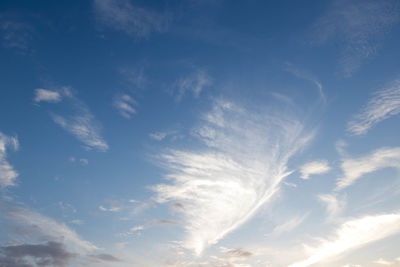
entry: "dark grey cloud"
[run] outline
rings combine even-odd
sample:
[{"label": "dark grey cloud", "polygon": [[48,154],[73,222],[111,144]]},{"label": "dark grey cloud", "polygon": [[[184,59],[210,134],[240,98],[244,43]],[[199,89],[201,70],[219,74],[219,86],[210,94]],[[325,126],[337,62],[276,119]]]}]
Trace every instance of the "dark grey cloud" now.
[{"label": "dark grey cloud", "polygon": [[[50,241],[43,244],[27,244],[4,246],[0,248],[0,266],[26,267],[41,266],[54,266],[58,267],[67,266],[71,260],[73,260],[76,256],[75,254],[68,252],[63,244],[58,242]],[[31,259],[28,261],[27,259]]]},{"label": "dark grey cloud", "polygon": [[103,254],[90,255],[91,259],[92,258],[97,262],[115,262],[121,262],[122,260],[110,254],[102,253]]}]

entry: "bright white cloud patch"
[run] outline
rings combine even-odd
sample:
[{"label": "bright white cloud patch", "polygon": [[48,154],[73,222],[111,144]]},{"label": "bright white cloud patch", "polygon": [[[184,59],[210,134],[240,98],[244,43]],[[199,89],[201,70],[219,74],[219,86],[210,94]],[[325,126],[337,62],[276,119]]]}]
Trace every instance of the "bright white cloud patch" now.
[{"label": "bright white cloud patch", "polygon": [[170,19],[170,14],[161,14],[154,11],[133,5],[129,0],[94,0],[94,8],[98,19],[105,25],[116,30],[124,32],[130,35],[134,35],[140,37],[146,37],[153,32],[162,32],[167,29]]},{"label": "bright white cloud patch", "polygon": [[130,119],[132,115],[134,115],[136,112],[134,105],[136,105],[136,101],[130,96],[126,94],[122,95],[120,95],[115,98],[114,101],[114,106],[119,112],[122,116],[128,119]]},{"label": "bright white cloud patch", "polygon": [[384,265],[389,266],[394,264],[394,262],[392,262],[385,260],[381,258],[373,262],[381,265]]},{"label": "bright white cloud patch", "polygon": [[367,133],[373,126],[382,121],[396,115],[400,114],[400,78],[394,81],[389,85],[385,88],[381,90],[376,92],[361,112],[354,117],[354,119],[349,122],[347,130],[352,134],[359,135]]},{"label": "bright white cloud patch", "polygon": [[311,254],[306,260],[300,261],[290,265],[289,267],[306,267],[334,257],[339,256],[343,253],[359,248],[368,244],[385,238],[400,232],[400,214],[385,214],[387,215],[367,216],[362,218],[349,221],[341,225],[333,236],[327,239],[322,239],[321,244],[314,248],[309,248],[310,254]]},{"label": "bright white cloud patch", "polygon": [[321,161],[315,161],[305,164],[300,168],[300,172],[301,174],[300,178],[305,179],[309,179],[310,175],[318,174],[322,174],[327,172],[331,169],[327,161],[323,160],[319,160]]},{"label": "bright white cloud patch", "polygon": [[18,174],[14,169],[9,163],[7,160],[7,147],[11,147],[12,149],[17,150],[19,146],[18,139],[15,137],[11,137],[7,136],[0,132],[0,187],[4,187],[11,186],[15,185],[15,179],[17,178]]},{"label": "bright white cloud patch", "polygon": [[60,93],[59,92],[43,89],[37,89],[36,88],[35,93],[34,101],[38,103],[41,102],[47,102],[56,103],[60,101],[61,101],[62,98]]},{"label": "bright white cloud patch", "polygon": [[176,98],[177,101],[180,101],[187,92],[191,92],[192,93],[194,97],[198,97],[205,87],[209,86],[212,82],[210,77],[207,73],[206,71],[199,69],[185,77],[181,78],[175,82],[174,87],[175,87],[177,91]]},{"label": "bright white cloud patch", "polygon": [[374,151],[370,154],[362,157],[351,159],[353,158],[348,158],[343,160],[341,166],[344,176],[338,179],[337,184],[337,190],[341,190],[353,184],[356,180],[360,179],[364,175],[376,171],[380,169],[392,167],[393,168],[400,168],[400,146],[395,148],[382,148]]},{"label": "bright white cloud patch", "polygon": [[187,233],[186,239],[181,243],[183,247],[193,250],[197,254],[201,254],[206,247],[213,244],[245,222],[279,190],[281,182],[289,173],[286,165],[291,156],[307,144],[312,135],[304,135],[304,125],[294,117],[284,112],[274,112],[264,109],[247,109],[229,102],[220,100],[215,102],[213,110],[203,116],[203,121],[196,131],[197,136],[204,145],[203,149],[195,150],[172,150],[161,156],[169,173],[166,178],[171,182],[167,184],[159,184],[153,188],[157,193],[157,201],[161,203],[169,201],[176,201],[181,203],[185,229]]}]

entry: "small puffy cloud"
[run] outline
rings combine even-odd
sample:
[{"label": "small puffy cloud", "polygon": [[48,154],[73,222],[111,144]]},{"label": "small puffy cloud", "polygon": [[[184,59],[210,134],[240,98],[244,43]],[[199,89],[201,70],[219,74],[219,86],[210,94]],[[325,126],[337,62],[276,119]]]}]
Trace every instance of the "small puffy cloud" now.
[{"label": "small puffy cloud", "polygon": [[172,17],[166,13],[164,14],[141,7],[139,7],[133,4],[128,0],[93,0],[94,8],[96,16],[99,22],[112,29],[123,32],[127,34],[136,36],[137,37],[148,37],[153,32],[165,32]]},{"label": "small puffy cloud", "polygon": [[155,140],[160,141],[164,139],[167,135],[167,133],[165,132],[153,132],[155,133],[151,133],[150,132],[149,137]]},{"label": "small puffy cloud", "polygon": [[400,147],[396,147],[394,148],[382,148],[374,151],[367,155],[357,158],[345,158],[342,163],[341,166],[344,176],[337,179],[337,185],[336,190],[341,190],[351,185],[359,179],[364,175],[384,168],[400,168]]},{"label": "small puffy cloud", "polygon": [[10,137],[0,132],[0,187],[14,186],[15,184],[15,180],[18,176],[18,174],[14,169],[12,165],[7,161],[7,148],[11,147],[13,150],[17,150],[19,146],[19,143],[17,137]]},{"label": "small puffy cloud", "polygon": [[56,103],[61,101],[62,97],[60,93],[59,92],[40,88],[41,89],[36,89],[35,92],[34,102],[38,103],[41,102],[45,102]]},{"label": "small puffy cloud", "polygon": [[354,117],[348,124],[347,130],[352,134],[357,135],[365,134],[373,127],[380,122],[387,119],[400,113],[400,77],[390,83],[387,87],[374,93],[372,97],[360,113],[354,116]]},{"label": "small puffy cloud", "polygon": [[0,266],[19,266],[23,267],[46,266],[63,267],[68,265],[72,259],[76,258],[76,254],[68,252],[64,245],[62,243],[51,241],[43,244],[28,244],[12,245],[0,247]]},{"label": "small puffy cloud", "polygon": [[126,94],[122,94],[124,95],[119,95],[116,97],[115,98],[113,104],[114,106],[122,116],[128,119],[129,119],[133,116],[132,115],[136,114],[136,111],[134,107],[137,104],[135,100],[130,96]]},{"label": "small puffy cloud", "polygon": [[173,87],[175,88],[176,93],[175,97],[177,101],[183,100],[182,99],[186,93],[190,92],[195,98],[199,97],[200,93],[204,90],[203,89],[212,84],[212,80],[205,70],[199,69],[198,69],[186,76],[179,79],[174,83]]},{"label": "small puffy cloud", "polygon": [[302,166],[301,165],[300,171],[301,175],[300,178],[305,179],[309,179],[309,177],[310,175],[321,174],[325,173],[331,170],[331,169],[327,161],[323,160],[317,160],[319,161],[314,161],[307,163]]},{"label": "small puffy cloud", "polygon": [[305,267],[310,266],[328,259],[338,257],[347,252],[388,237],[400,233],[400,213],[395,213],[391,214],[388,214],[372,216],[367,216],[345,222],[336,230],[334,235],[326,239],[318,238],[321,242],[319,246],[315,247],[311,247],[307,246],[310,255],[304,260],[293,263],[288,267]]}]

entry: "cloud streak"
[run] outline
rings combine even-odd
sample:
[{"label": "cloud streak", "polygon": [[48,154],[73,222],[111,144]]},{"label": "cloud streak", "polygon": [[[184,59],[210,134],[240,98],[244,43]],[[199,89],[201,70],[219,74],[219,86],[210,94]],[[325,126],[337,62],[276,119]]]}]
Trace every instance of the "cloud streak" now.
[{"label": "cloud streak", "polygon": [[43,101],[52,103],[56,103],[66,99],[67,104],[73,109],[73,116],[63,116],[56,114],[52,114],[53,121],[65,130],[76,137],[80,141],[85,144],[86,148],[91,149],[95,149],[99,151],[104,151],[108,150],[108,145],[101,135],[101,126],[99,122],[97,122],[95,118],[85,103],[78,99],[68,87],[64,87],[58,90],[36,89],[35,94],[34,101],[39,102]]},{"label": "cloud streak", "polygon": [[357,158],[348,158],[344,159],[341,166],[344,176],[339,178],[338,177],[336,190],[341,190],[353,184],[364,175],[384,168],[400,168],[400,147],[396,147],[394,148],[382,148],[374,151],[368,155]]},{"label": "cloud streak", "polygon": [[393,81],[385,88],[376,92],[368,102],[361,112],[354,117],[348,124],[347,130],[354,135],[360,135],[365,134],[373,127],[380,122],[387,119],[400,113],[400,78],[398,78]]},{"label": "cloud streak", "polygon": [[212,81],[210,76],[207,73],[207,72],[201,69],[198,69],[193,72],[185,77],[183,77],[179,79],[174,83],[173,87],[176,88],[177,93],[176,94],[176,99],[177,101],[181,101],[185,94],[189,93],[188,92],[192,93],[193,97],[197,98],[200,94],[206,87],[211,85]]},{"label": "cloud streak", "polygon": [[314,248],[309,248],[311,255],[305,260],[291,264],[289,267],[306,267],[342,254],[343,253],[359,248],[368,244],[385,238],[400,232],[400,213],[389,214],[373,216],[367,216],[346,222],[339,227],[331,238],[322,240],[320,245]]},{"label": "cloud streak", "polygon": [[167,30],[171,17],[169,14],[163,14],[147,9],[133,5],[129,0],[94,0],[94,10],[99,21],[103,24],[115,30],[124,32],[130,35],[134,35],[138,37],[148,37],[153,32],[163,32]]},{"label": "cloud streak", "polygon": [[306,145],[312,136],[305,134],[304,125],[296,118],[282,112],[275,112],[261,108],[257,110],[246,109],[233,103],[218,99],[214,104],[212,111],[203,115],[203,120],[195,131],[198,138],[203,145],[201,150],[171,150],[161,156],[161,160],[170,173],[165,177],[171,182],[167,184],[159,184],[153,187],[156,194],[156,200],[161,203],[175,201],[181,204],[186,238],[181,242],[182,246],[193,251],[198,255],[208,246],[216,243],[227,234],[231,232],[251,218],[260,207],[271,199],[279,189],[282,181],[289,173],[286,165],[291,156]]},{"label": "cloud streak", "polygon": [[18,150],[19,145],[18,140],[16,137],[11,137],[7,136],[0,132],[0,187],[14,186],[15,184],[15,180],[18,176],[17,170],[16,172],[13,167],[7,160],[7,148],[10,147],[14,150]]}]

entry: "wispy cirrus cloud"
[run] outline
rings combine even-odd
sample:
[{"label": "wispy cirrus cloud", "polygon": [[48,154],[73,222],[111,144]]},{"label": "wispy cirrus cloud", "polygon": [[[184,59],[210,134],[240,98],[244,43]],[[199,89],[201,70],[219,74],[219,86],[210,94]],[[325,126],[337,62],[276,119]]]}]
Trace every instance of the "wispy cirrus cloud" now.
[{"label": "wispy cirrus cloud", "polygon": [[27,234],[27,236],[34,236],[43,241],[51,241],[60,242],[66,245],[69,249],[75,253],[80,253],[96,251],[98,248],[90,242],[83,239],[74,231],[70,229],[67,225],[58,222],[51,218],[36,212],[20,207],[8,205],[1,203],[2,216],[13,222],[14,226],[18,226],[18,231],[23,235]]},{"label": "wispy cirrus cloud", "polygon": [[309,213],[306,213],[306,214],[292,218],[281,224],[276,226],[273,230],[271,234],[265,235],[267,236],[271,235],[276,236],[278,236],[284,233],[286,233],[290,232],[296,228],[303,223],[303,222],[309,215]]},{"label": "wispy cirrus cloud", "polygon": [[133,107],[137,104],[136,102],[131,96],[127,94],[122,94],[124,95],[117,95],[114,99],[113,104],[114,106],[122,116],[128,119],[130,119],[135,113],[136,115],[136,109]]},{"label": "wispy cirrus cloud", "polygon": [[323,88],[322,84],[318,79],[316,76],[309,72],[308,71],[297,68],[294,64],[288,63],[286,63],[285,68],[285,70],[291,73],[298,78],[306,80],[314,84],[318,89],[321,98],[325,103],[326,101],[326,97]]},{"label": "wispy cirrus cloud", "polygon": [[0,13],[0,31],[2,39],[3,46],[7,48],[15,49],[22,54],[28,53],[30,49],[30,42],[32,41],[34,32],[34,28],[30,25],[21,21],[18,21],[14,19],[8,18],[6,16],[2,17]]},{"label": "wispy cirrus cloud", "polygon": [[345,199],[338,199],[338,196],[334,194],[320,194],[322,195],[318,195],[318,199],[326,205],[327,219],[329,221],[330,221],[337,218],[341,213],[345,207],[346,203]]},{"label": "wispy cirrus cloud", "polygon": [[13,166],[7,161],[7,148],[11,148],[14,150],[18,150],[19,146],[19,143],[17,137],[10,137],[0,132],[0,187],[2,188],[15,185],[15,180],[18,176],[18,172],[14,170]]},{"label": "wispy cirrus cloud", "polygon": [[337,179],[337,185],[336,190],[341,190],[351,185],[359,179],[364,175],[384,168],[400,168],[400,147],[395,147],[393,148],[381,148],[374,151],[367,155],[357,158],[345,158],[342,163],[341,166],[344,176]]},{"label": "wispy cirrus cloud", "polygon": [[43,101],[52,103],[56,103],[66,99],[68,106],[72,107],[73,115],[62,116],[57,114],[52,113],[52,118],[54,122],[73,135],[89,149],[95,149],[100,151],[104,151],[108,150],[108,145],[101,135],[101,126],[84,102],[76,97],[69,87],[63,87],[57,90],[39,89],[35,90],[34,102],[39,102]]},{"label": "wispy cirrus cloud", "polygon": [[372,98],[368,102],[361,112],[355,116],[348,124],[347,130],[352,134],[357,135],[365,134],[373,127],[380,122],[387,119],[400,113],[400,78],[398,78],[393,81],[385,88],[380,90],[373,94]]},{"label": "wispy cirrus cloud", "polygon": [[301,166],[300,171],[301,174],[300,178],[305,179],[309,179],[310,175],[321,174],[325,173],[331,170],[331,168],[326,160],[316,160],[318,161],[314,161],[304,164],[305,165]]},{"label": "wispy cirrus cloud", "polygon": [[181,101],[185,94],[191,93],[196,99],[204,89],[212,84],[212,79],[205,70],[201,69],[197,69],[189,74],[185,76],[178,79],[173,85],[174,91],[176,91],[175,98],[177,101]]},{"label": "wispy cirrus cloud", "polygon": [[322,239],[320,245],[313,248],[307,246],[310,256],[306,259],[289,265],[289,267],[305,267],[339,256],[344,253],[361,247],[373,242],[380,240],[400,232],[400,213],[394,213],[390,214],[371,216],[366,216],[361,218],[348,221],[344,223],[336,230],[334,235],[327,239]]},{"label": "wispy cirrus cloud", "polygon": [[314,26],[314,42],[317,44],[322,44],[332,40],[339,39],[342,43],[342,53],[339,62],[342,74],[346,77],[350,77],[357,71],[364,62],[376,55],[383,39],[391,29],[393,25],[399,21],[399,6],[396,0],[388,0],[376,1],[370,0],[366,1],[356,0],[347,1],[341,0],[335,0],[329,8],[316,22]]},{"label": "wispy cirrus cloud", "polygon": [[94,8],[97,19],[104,25],[115,30],[124,32],[127,34],[139,37],[148,37],[153,32],[162,32],[166,31],[171,20],[171,15],[168,13],[159,13],[155,11],[134,5],[128,0],[93,0]]},{"label": "wispy cirrus cloud", "polygon": [[236,229],[254,215],[261,206],[270,200],[279,189],[282,181],[290,173],[286,165],[291,156],[307,144],[312,136],[305,132],[304,125],[295,117],[287,113],[260,108],[248,109],[225,100],[217,100],[214,104],[212,111],[203,115],[203,121],[195,132],[200,141],[204,144],[203,148],[198,150],[171,150],[161,156],[161,160],[170,173],[166,177],[171,183],[157,185],[152,188],[157,193],[156,200],[161,203],[172,201],[179,202],[182,208],[178,210],[183,214],[183,223],[187,234],[182,246],[193,251],[199,255],[208,246],[216,243],[227,234]]}]

